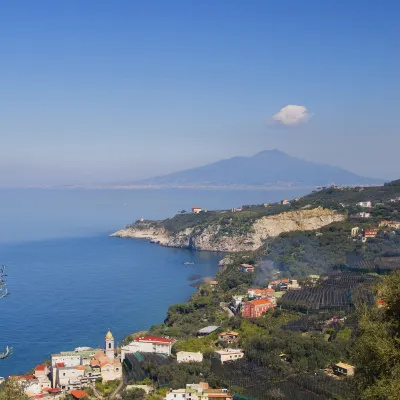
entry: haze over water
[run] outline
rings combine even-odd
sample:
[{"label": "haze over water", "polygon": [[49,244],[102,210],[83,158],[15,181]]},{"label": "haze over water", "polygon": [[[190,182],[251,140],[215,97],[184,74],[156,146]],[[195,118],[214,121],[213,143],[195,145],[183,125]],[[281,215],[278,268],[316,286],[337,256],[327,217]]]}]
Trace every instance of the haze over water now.
[{"label": "haze over water", "polygon": [[[26,372],[54,352],[70,350],[80,346],[102,346],[105,333],[109,327],[118,341],[130,333],[147,328],[164,320],[169,305],[186,300],[194,291],[188,279],[191,275],[214,276],[221,254],[160,247],[144,241],[114,238],[108,238],[108,234],[141,217],[152,219],[166,218],[183,209],[189,210],[194,204],[209,209],[231,208],[242,205],[276,201],[285,197],[291,198],[305,194],[308,189],[287,191],[193,190],[49,190],[20,189],[16,190],[0,190],[0,263],[8,266],[8,285],[11,295],[0,301],[0,352],[8,345],[14,346],[14,355],[0,362],[0,376]],[[196,266],[184,267],[183,261],[194,260]]]}]

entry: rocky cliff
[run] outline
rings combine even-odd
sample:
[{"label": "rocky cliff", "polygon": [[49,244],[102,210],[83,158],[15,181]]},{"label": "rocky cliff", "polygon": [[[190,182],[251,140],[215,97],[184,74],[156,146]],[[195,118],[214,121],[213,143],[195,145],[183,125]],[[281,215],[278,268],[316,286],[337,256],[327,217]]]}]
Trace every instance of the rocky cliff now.
[{"label": "rocky cliff", "polygon": [[268,216],[256,219],[247,233],[239,235],[225,235],[221,229],[221,226],[214,222],[204,226],[197,226],[185,229],[172,233],[165,229],[162,222],[148,222],[138,223],[121,230],[111,235],[116,237],[149,239],[164,246],[174,247],[191,248],[199,250],[231,252],[257,250],[268,237],[275,237],[284,232],[288,232],[298,230],[315,230],[320,228],[333,222],[345,220],[345,216],[335,211],[321,208],[300,210],[284,212],[276,215]]}]

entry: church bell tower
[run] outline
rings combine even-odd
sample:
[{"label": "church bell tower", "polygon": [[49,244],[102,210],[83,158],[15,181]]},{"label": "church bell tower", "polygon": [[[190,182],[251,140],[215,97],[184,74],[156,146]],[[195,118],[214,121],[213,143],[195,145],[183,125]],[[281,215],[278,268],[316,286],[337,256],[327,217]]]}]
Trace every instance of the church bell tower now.
[{"label": "church bell tower", "polygon": [[109,329],[105,337],[105,349],[106,357],[110,360],[114,360],[114,339],[112,334],[110,330]]}]

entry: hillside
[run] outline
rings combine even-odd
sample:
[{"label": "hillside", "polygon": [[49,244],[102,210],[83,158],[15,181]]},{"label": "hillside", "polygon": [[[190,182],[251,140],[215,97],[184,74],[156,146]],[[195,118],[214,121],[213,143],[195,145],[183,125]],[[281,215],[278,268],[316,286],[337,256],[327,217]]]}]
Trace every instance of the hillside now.
[{"label": "hillside", "polygon": [[400,196],[400,186],[397,181],[381,186],[366,188],[328,188],[311,194],[300,199],[296,199],[284,205],[277,203],[266,205],[243,206],[241,211],[220,210],[195,213],[183,213],[162,221],[138,221],[111,235],[119,237],[148,239],[165,246],[190,248],[200,250],[233,252],[244,251],[253,251],[260,248],[267,239],[289,232],[317,230],[334,222],[345,221],[350,216],[364,210],[356,204],[361,201],[373,201],[373,207],[370,211],[371,215],[367,221],[371,222],[380,219],[400,219],[399,202],[390,202],[391,199]]},{"label": "hillside", "polygon": [[383,180],[366,178],[338,167],[314,163],[290,156],[278,150],[267,150],[250,157],[235,157],[210,164],[144,180],[135,183],[163,186],[289,186],[321,186],[334,184],[339,185],[367,185],[383,183]]}]

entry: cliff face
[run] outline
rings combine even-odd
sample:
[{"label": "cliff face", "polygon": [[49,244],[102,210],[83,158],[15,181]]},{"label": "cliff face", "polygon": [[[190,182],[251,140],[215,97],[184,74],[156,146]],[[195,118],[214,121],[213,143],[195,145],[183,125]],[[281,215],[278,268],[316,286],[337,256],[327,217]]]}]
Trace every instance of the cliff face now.
[{"label": "cliff face", "polygon": [[221,227],[217,224],[211,224],[205,227],[195,227],[189,228],[173,233],[166,230],[161,223],[157,222],[134,225],[121,230],[109,236],[127,238],[139,238],[152,240],[164,246],[190,248],[201,250],[228,252],[246,251],[255,250],[260,247],[265,239],[269,237],[274,237],[284,232],[288,232],[298,230],[315,230],[336,221],[341,221],[345,219],[344,215],[331,210],[319,208],[286,212],[276,215],[259,218],[253,223],[252,227],[247,234],[241,235],[225,235],[220,233]]}]

